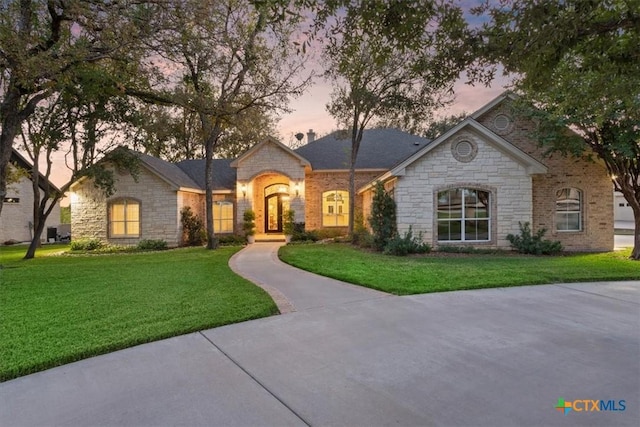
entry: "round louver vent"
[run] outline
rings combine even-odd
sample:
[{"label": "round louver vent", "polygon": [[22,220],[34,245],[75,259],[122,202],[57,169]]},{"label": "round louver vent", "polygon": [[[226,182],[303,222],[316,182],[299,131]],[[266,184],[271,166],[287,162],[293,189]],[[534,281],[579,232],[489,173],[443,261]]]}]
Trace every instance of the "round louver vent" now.
[{"label": "round louver vent", "polygon": [[469,162],[474,159],[477,153],[477,145],[471,140],[465,137],[461,137],[456,140],[452,145],[452,153],[455,159],[461,162]]},{"label": "round louver vent", "polygon": [[472,154],[473,148],[473,147],[469,141],[459,141],[461,142],[457,143],[455,149],[457,154],[462,157],[467,157]]},{"label": "round louver vent", "polygon": [[510,127],[512,123],[512,121],[510,117],[504,114],[500,114],[495,117],[494,121],[494,125],[495,129],[502,132],[507,131]]}]

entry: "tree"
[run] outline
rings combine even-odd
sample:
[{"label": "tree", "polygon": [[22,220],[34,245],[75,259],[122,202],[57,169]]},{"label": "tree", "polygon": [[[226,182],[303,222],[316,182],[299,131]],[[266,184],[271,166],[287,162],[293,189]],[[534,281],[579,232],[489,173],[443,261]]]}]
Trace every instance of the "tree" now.
[{"label": "tree", "polygon": [[2,2],[0,6],[0,213],[1,213],[7,185],[7,169],[14,141],[26,119],[33,115],[38,105],[55,94],[77,65],[98,62],[110,57],[117,57],[124,61],[133,44],[137,43],[147,31],[151,32],[149,16],[145,12],[145,5],[141,2],[134,6],[128,3],[81,0],[56,1],[51,0],[15,0]]},{"label": "tree", "polygon": [[467,58],[453,54],[453,48],[460,35],[467,31],[460,9],[450,5],[427,1],[402,2],[394,0],[363,1],[347,2],[345,13],[335,16],[336,24],[327,32],[328,42],[324,53],[325,61],[328,65],[327,75],[334,87],[331,100],[327,108],[330,114],[346,129],[351,141],[349,190],[350,196],[349,219],[349,233],[353,234],[355,205],[355,165],[364,130],[378,122],[395,122],[405,128],[409,128],[430,118],[433,110],[448,103],[454,82]]},{"label": "tree", "polygon": [[[94,65],[87,64],[77,68],[71,80],[53,97],[47,99],[44,105],[35,107],[34,113],[27,118],[21,131],[22,139],[22,147],[28,154],[32,163],[30,174],[33,187],[34,204],[33,208],[34,228],[33,237],[24,259],[34,258],[47,219],[55,206],[74,182],[84,176],[92,178],[96,186],[104,191],[108,195],[113,194],[115,181],[112,170],[106,168],[106,163],[100,160],[108,160],[121,170],[126,170],[136,175],[138,166],[137,159],[126,150],[111,150],[118,142],[108,143],[106,136],[117,131],[117,124],[124,121],[131,107],[126,99],[114,96],[107,89],[111,87],[108,71]],[[71,173],[70,178],[58,191],[49,185],[53,164],[53,153],[66,149],[65,163]],[[44,170],[39,169],[42,162],[45,166]],[[45,178],[44,182],[40,181],[41,176]]]},{"label": "tree", "polygon": [[299,18],[296,14],[287,10],[289,1],[277,0],[258,2],[248,2],[240,0],[186,0],[167,5],[164,17],[164,29],[156,35],[153,47],[158,54],[179,68],[175,77],[180,83],[173,99],[173,103],[186,107],[198,116],[201,132],[201,143],[204,148],[206,181],[205,187],[206,225],[209,249],[214,249],[217,245],[213,227],[212,172],[214,155],[224,136],[248,111],[283,110],[289,96],[300,94],[308,81],[296,79],[303,62],[289,60],[289,37]]},{"label": "tree", "polygon": [[[567,154],[580,154],[590,149],[606,166],[612,178],[614,188],[623,194],[634,212],[635,224],[635,245],[630,258],[640,261],[640,78],[640,0],[606,2],[575,0],[560,2],[555,1],[519,0],[493,7],[486,5],[475,10],[476,14],[488,13],[491,19],[473,34],[477,54],[483,59],[476,66],[501,63],[505,72],[514,75],[514,86],[526,102],[537,107],[536,118],[540,125],[537,133],[542,143],[552,150]],[[567,133],[567,128],[573,130],[574,134]]]}]

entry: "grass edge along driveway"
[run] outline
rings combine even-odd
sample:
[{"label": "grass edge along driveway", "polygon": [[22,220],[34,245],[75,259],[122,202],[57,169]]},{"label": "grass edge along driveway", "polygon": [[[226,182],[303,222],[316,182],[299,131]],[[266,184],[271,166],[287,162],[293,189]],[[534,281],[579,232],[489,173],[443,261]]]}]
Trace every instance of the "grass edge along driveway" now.
[{"label": "grass edge along driveway", "polygon": [[326,244],[287,245],[280,248],[279,255],[281,260],[293,266],[328,277],[398,295],[404,295],[472,289],[542,284],[623,280],[640,280],[640,262],[629,260],[630,250],[605,253],[574,254],[555,257],[519,255],[510,253],[498,254],[428,254],[424,256],[395,257],[360,250],[348,244]]},{"label": "grass edge along driveway", "polygon": [[241,248],[223,248],[213,251],[197,248],[144,253],[97,255],[47,256],[60,251],[60,247],[44,247],[35,260],[21,261],[25,247],[0,248],[0,344],[0,382],[67,363],[148,342],[196,331],[271,315],[278,313],[277,307],[266,292],[232,272],[228,266],[228,259]]}]

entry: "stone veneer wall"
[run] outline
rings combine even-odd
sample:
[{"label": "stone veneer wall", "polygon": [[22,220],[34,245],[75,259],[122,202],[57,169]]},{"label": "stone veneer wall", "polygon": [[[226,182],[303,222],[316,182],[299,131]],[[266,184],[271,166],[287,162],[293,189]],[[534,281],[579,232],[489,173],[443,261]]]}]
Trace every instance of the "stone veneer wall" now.
[{"label": "stone veneer wall", "polygon": [[[284,183],[289,185],[291,198],[291,207],[296,213],[296,222],[304,222],[304,216],[305,167],[301,164],[300,160],[273,143],[266,143],[239,163],[237,169],[237,185],[236,192],[237,196],[236,223],[242,224],[244,211],[252,208],[256,213],[256,229],[258,233],[264,232],[264,187],[274,183]],[[242,185],[246,185],[247,196],[242,195]],[[299,196],[295,197],[295,190],[296,184],[299,188]]]},{"label": "stone veneer wall", "polygon": [[[518,221],[532,221],[532,182],[524,167],[514,161],[474,132],[463,130],[406,168],[406,174],[397,180],[394,191],[395,200],[398,206],[397,219],[399,233],[403,234],[411,226],[414,233],[422,232],[425,241],[437,247],[437,235],[436,206],[437,192],[448,188],[461,187],[474,187],[491,191],[492,207],[491,242],[473,243],[474,246],[509,248],[509,244],[505,235],[518,231]],[[460,162],[454,158],[451,148],[452,142],[458,140],[461,135],[474,142],[478,148],[476,157],[468,162]]]},{"label": "stone veneer wall", "polygon": [[[337,190],[341,190],[348,191],[349,185],[349,171],[315,171],[307,174],[305,181],[305,191],[306,195],[305,206],[305,228],[308,230],[319,229],[323,228],[322,223],[322,193],[326,191]],[[385,171],[364,171],[362,172],[356,172],[356,190],[381,175]],[[356,212],[363,210],[363,206],[362,197],[356,195],[355,204]],[[334,228],[343,228],[341,227],[331,227]]]},{"label": "stone veneer wall", "polygon": [[[31,241],[32,231],[30,231],[29,224],[33,222],[33,194],[32,183],[30,179],[22,177],[19,181],[8,185],[6,197],[15,198],[20,198],[19,203],[4,203],[2,213],[0,220],[0,244],[10,240],[15,240],[21,242]],[[54,207],[47,220],[41,237],[41,241],[45,241],[47,237],[47,227],[58,227],[60,223],[60,204],[58,203]]]},{"label": "stone veneer wall", "polygon": [[[502,114],[512,118],[517,115],[507,103],[503,103],[478,118],[479,122],[504,138],[548,167],[548,173],[543,175],[534,175],[533,180],[533,217],[531,222],[533,230],[548,229],[544,238],[561,241],[566,250],[585,251],[611,251],[614,245],[614,225],[612,184],[604,165],[597,162],[554,154],[549,157],[544,156],[543,151],[531,137],[535,125],[531,122],[523,119],[513,120],[513,125],[504,130],[497,129],[494,123],[495,117]],[[556,232],[555,215],[556,190],[574,186],[582,191],[583,199],[583,217],[582,232]]]},{"label": "stone veneer wall", "polygon": [[[129,245],[134,245],[143,239],[158,239],[165,240],[169,246],[179,246],[181,234],[179,218],[179,198],[181,206],[198,199],[197,197],[180,195],[167,183],[143,167],[138,178],[137,182],[128,174],[122,174],[116,173],[116,193],[107,199],[101,190],[95,188],[90,180],[85,180],[74,186],[71,206],[72,226],[72,235],[73,239],[88,238],[94,238],[114,244]],[[108,231],[107,205],[109,201],[125,197],[140,200],[140,222],[141,232],[139,238],[109,238]]]}]

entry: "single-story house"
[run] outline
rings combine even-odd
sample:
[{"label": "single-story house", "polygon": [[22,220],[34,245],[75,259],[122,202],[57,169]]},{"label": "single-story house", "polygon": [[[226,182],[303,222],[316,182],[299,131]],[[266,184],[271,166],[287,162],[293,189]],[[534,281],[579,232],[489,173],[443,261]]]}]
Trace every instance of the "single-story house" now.
[{"label": "single-story house", "polygon": [[[9,184],[7,188],[7,193],[4,199],[2,211],[0,215],[0,244],[11,241],[24,242],[31,241],[33,237],[34,220],[33,215],[33,186],[30,177],[25,173],[17,175],[17,181]],[[31,172],[32,164],[13,148],[10,159],[10,168],[14,172],[18,169]],[[47,238],[47,230],[55,228],[56,232],[60,226],[60,204],[57,203],[47,219],[44,231],[41,237],[43,241]],[[45,177],[40,174],[39,185],[42,196],[47,181]],[[59,191],[50,181],[49,184],[55,191]]]},{"label": "single-story house", "polygon": [[[469,245],[493,248],[508,248],[507,234],[519,232],[518,222],[529,222],[534,230],[545,228],[547,238],[558,240],[569,250],[604,251],[613,249],[613,201],[612,184],[603,165],[586,159],[556,155],[545,157],[543,151],[531,137],[533,123],[517,116],[512,106],[513,95],[504,93],[433,141],[393,129],[372,129],[365,131],[356,165],[356,207],[366,217],[371,209],[374,183],[381,180],[396,200],[398,229],[402,234],[411,226],[414,233],[420,232],[430,245]],[[239,233],[244,210],[255,210],[258,233],[282,233],[282,212],[293,208],[297,222],[304,222],[307,230],[327,228],[346,229],[349,210],[348,179],[350,140],[337,132],[316,140],[310,130],[308,144],[294,150],[273,139],[262,141],[236,159],[216,159],[214,165],[214,224],[216,233]],[[137,181],[127,174],[119,174],[115,194],[107,198],[86,179],[72,185],[72,230],[75,237],[92,237],[119,244],[133,244],[142,239],[164,239],[171,245],[179,245],[181,240],[180,209],[189,205],[196,214],[204,216],[204,160],[188,160],[174,164],[140,153],[142,171]]]}]

